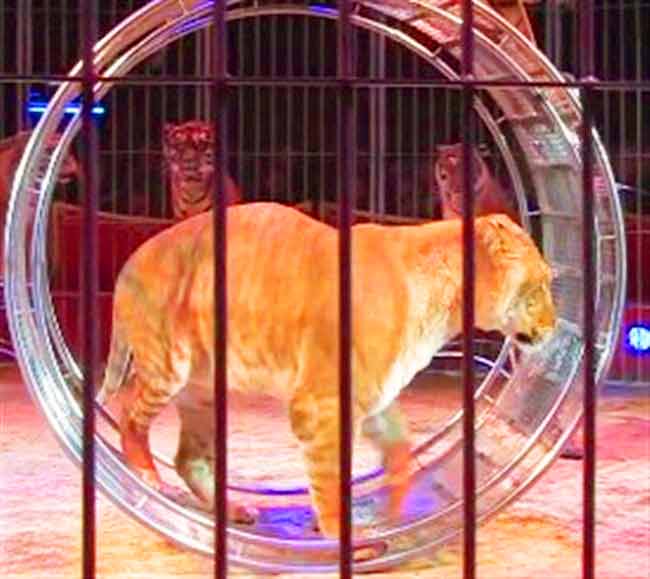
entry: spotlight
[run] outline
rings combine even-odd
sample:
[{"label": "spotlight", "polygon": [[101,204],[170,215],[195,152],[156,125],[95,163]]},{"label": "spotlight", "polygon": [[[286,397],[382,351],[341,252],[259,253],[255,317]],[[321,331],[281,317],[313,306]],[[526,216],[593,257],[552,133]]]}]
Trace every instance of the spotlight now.
[{"label": "spotlight", "polygon": [[626,338],[626,342],[629,348],[634,352],[640,354],[646,354],[650,353],[650,325],[642,324],[633,324],[627,328]]}]

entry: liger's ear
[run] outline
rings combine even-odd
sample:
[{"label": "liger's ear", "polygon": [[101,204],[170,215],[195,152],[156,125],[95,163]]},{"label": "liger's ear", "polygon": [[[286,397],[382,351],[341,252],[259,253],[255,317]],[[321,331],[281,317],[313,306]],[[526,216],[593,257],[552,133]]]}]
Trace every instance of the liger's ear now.
[{"label": "liger's ear", "polygon": [[491,215],[475,220],[475,236],[477,245],[484,247],[488,254],[493,255],[500,246],[501,244],[501,236],[499,233],[499,225],[497,221],[492,218],[495,217]]},{"label": "liger's ear", "polygon": [[498,255],[502,258],[514,253],[512,229],[513,222],[506,215],[500,214],[493,214],[479,218],[475,222],[475,232],[477,244],[481,244],[491,257]]}]

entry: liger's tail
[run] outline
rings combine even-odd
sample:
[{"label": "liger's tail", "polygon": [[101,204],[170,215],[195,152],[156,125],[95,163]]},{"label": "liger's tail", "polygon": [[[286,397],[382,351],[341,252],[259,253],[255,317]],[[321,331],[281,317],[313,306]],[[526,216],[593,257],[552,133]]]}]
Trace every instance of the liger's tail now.
[{"label": "liger's tail", "polygon": [[111,340],[111,344],[104,376],[102,387],[97,395],[96,400],[99,404],[104,404],[110,400],[119,391],[126,381],[131,368],[131,361],[132,359],[131,350],[126,341],[122,337],[118,327],[114,324]]}]

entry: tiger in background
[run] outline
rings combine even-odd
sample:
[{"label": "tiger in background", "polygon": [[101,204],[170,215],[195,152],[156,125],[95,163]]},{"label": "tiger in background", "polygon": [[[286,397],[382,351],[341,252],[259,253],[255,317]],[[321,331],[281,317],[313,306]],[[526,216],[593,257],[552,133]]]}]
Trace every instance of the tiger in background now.
[{"label": "tiger in background", "polygon": [[[213,124],[197,119],[180,124],[166,123],[163,128],[163,157],[170,183],[173,215],[175,220],[181,220],[209,210],[212,205],[215,172],[214,165],[215,134]],[[228,204],[241,203],[242,197],[239,187],[227,173],[225,179],[225,190]]]},{"label": "tiger in background", "polygon": [[[463,147],[462,142],[449,145],[439,145],[438,150],[438,157],[434,166],[434,176],[440,202],[441,219],[462,219],[463,211],[464,183],[464,170]],[[475,216],[479,216],[500,213],[506,214],[515,221],[519,220],[516,212],[503,189],[492,174],[487,164],[483,159],[476,148],[472,147],[473,175],[475,186],[475,199],[474,212]]]},{"label": "tiger in background", "polygon": [[[292,432],[301,444],[318,525],[326,537],[337,537],[339,529],[338,231],[293,208],[274,203],[251,203],[228,208],[228,388],[241,391],[271,395],[286,401]],[[121,392],[120,440],[127,464],[153,487],[163,486],[151,456],[148,437],[153,419],[174,400],[182,423],[175,463],[177,471],[197,497],[211,509],[214,495],[214,389],[212,380],[215,358],[213,229],[211,215],[203,213],[175,225],[145,242],[129,259],[118,276],[114,297],[111,349],[98,402],[102,404]],[[389,493],[386,507],[396,518],[409,484],[411,468],[408,429],[394,398],[462,327],[462,221],[450,220],[411,226],[354,225],[352,232],[352,311],[353,433],[368,435],[382,453]],[[551,271],[528,234],[503,214],[476,219],[476,323],[481,329],[499,331],[523,343],[541,345],[554,331],[555,311],[550,289]],[[256,515],[244,506],[230,505],[230,516],[236,520]]]}]

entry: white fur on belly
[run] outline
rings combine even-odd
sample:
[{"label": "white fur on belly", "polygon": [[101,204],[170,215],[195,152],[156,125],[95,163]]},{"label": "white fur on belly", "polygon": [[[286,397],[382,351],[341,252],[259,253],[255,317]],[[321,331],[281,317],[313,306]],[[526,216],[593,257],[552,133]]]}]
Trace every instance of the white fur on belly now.
[{"label": "white fur on belly", "polygon": [[444,305],[444,295],[439,296],[441,303],[432,312],[427,277],[421,277],[416,274],[409,281],[409,317],[412,323],[410,333],[405,338],[401,353],[391,367],[381,388],[382,395],[370,414],[374,414],[384,411],[397,397],[401,390],[409,384],[417,373],[429,364],[434,354],[450,339],[449,332],[449,311]]},{"label": "white fur on belly", "polygon": [[448,339],[446,335],[446,324],[442,323],[437,330],[431,331],[414,340],[411,346],[404,349],[399,357],[392,366],[381,388],[382,394],[380,399],[369,414],[376,414],[382,412],[395,400],[403,388],[409,384],[417,373],[429,364],[434,354],[445,344]]}]

